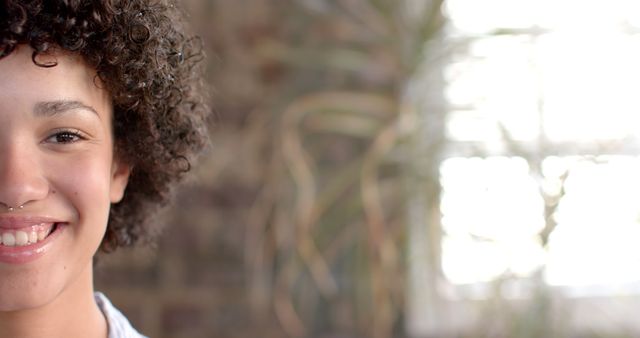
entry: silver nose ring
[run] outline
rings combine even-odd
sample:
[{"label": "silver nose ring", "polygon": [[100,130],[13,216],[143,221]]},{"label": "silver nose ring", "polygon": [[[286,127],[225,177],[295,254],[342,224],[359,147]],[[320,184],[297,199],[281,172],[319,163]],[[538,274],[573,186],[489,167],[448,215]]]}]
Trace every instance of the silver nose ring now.
[{"label": "silver nose ring", "polygon": [[24,207],[24,205],[21,205],[15,208],[10,206],[7,206],[7,210],[10,212],[12,212],[17,209],[23,209]]}]

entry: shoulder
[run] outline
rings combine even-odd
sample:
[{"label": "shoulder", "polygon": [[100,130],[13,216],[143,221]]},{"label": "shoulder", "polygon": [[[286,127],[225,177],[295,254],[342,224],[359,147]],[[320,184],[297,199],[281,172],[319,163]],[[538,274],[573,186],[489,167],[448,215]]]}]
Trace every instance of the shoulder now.
[{"label": "shoulder", "polygon": [[106,318],[109,329],[108,338],[147,338],[136,331],[131,325],[128,320],[119,310],[115,308],[105,295],[100,292],[95,292],[94,296],[97,304]]}]

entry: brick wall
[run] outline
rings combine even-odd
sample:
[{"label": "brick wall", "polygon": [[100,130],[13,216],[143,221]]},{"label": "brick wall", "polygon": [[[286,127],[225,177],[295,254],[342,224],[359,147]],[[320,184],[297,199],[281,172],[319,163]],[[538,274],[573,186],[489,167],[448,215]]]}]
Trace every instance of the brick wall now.
[{"label": "brick wall", "polygon": [[[196,338],[203,337],[282,337],[275,320],[258,318],[252,315],[250,300],[246,291],[242,249],[243,237],[242,208],[233,204],[240,202],[217,194],[214,188],[201,184],[188,186],[178,194],[176,205],[162,214],[166,228],[156,248],[138,248],[100,256],[96,270],[96,289],[104,292],[141,332],[152,337]],[[234,187],[225,187],[233,197]]]},{"label": "brick wall", "polygon": [[[260,94],[269,84],[269,79],[259,80],[261,70],[254,68],[244,52],[229,45],[238,40],[233,36],[242,33],[242,12],[248,6],[265,8],[260,0],[241,4],[235,2],[190,0],[181,2],[186,5],[194,28],[204,38],[210,64],[208,81],[215,90],[211,97],[216,116],[216,127],[212,130],[213,148],[196,168],[195,178],[177,193],[176,203],[158,217],[166,227],[155,248],[139,248],[100,257],[95,276],[96,289],[104,292],[141,332],[155,338],[179,337],[284,337],[274,318],[261,318],[254,316],[247,290],[246,269],[243,262],[244,236],[247,210],[255,199],[260,167],[255,150],[244,147],[242,127],[243,119],[264,99]],[[261,25],[257,19],[252,24]]]},{"label": "brick wall", "polygon": [[[159,217],[167,227],[156,249],[120,252],[102,259],[96,275],[96,288],[106,293],[142,332],[152,337],[201,337],[274,338],[287,337],[278,323],[292,332],[296,329],[295,306],[299,306],[309,336],[316,338],[357,337],[381,337],[367,333],[377,330],[376,319],[395,320],[385,312],[393,306],[402,309],[402,293],[383,289],[375,294],[399,300],[381,307],[371,300],[366,277],[356,283],[353,279],[367,273],[360,252],[367,248],[357,186],[359,179],[343,195],[356,197],[333,204],[356,209],[348,213],[336,210],[338,221],[325,221],[332,224],[320,241],[337,278],[343,281],[340,289],[327,300],[303,264],[297,263],[295,249],[287,251],[279,247],[296,240],[295,226],[279,220],[292,218],[296,213],[292,186],[277,182],[271,185],[272,197],[286,207],[276,212],[266,211],[260,216],[273,222],[250,226],[249,214],[269,178],[289,175],[284,165],[273,165],[281,150],[276,142],[282,134],[281,114],[297,97],[316,92],[335,90],[394,98],[399,62],[385,41],[371,40],[369,28],[359,29],[348,13],[337,17],[323,14],[322,8],[305,1],[248,0],[244,1],[185,0],[194,26],[204,40],[209,64],[207,79],[213,86],[211,101],[216,114],[216,127],[212,129],[213,148],[196,169],[196,179],[179,192],[174,206]],[[360,136],[339,138],[330,133],[314,141],[326,162],[336,170],[346,168],[369,143]],[[271,257],[259,274],[251,274],[245,261],[248,230],[266,237],[263,255]],[[274,280],[284,275],[281,262],[293,262],[296,285],[273,292]],[[274,297],[293,299],[290,303],[280,302],[279,322],[274,315]],[[257,285],[263,287],[260,297],[252,297],[249,290]],[[329,172],[317,181],[326,183],[333,177]],[[395,325],[401,330],[401,315]],[[349,223],[352,231],[341,231]],[[282,274],[273,276],[276,269]]]}]

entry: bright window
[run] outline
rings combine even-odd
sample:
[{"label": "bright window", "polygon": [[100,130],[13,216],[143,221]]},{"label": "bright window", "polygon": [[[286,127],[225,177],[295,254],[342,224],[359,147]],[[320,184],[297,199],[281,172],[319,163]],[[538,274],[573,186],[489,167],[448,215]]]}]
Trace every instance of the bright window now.
[{"label": "bright window", "polygon": [[[457,285],[488,282],[504,276],[527,277],[542,270],[547,284],[577,287],[635,285],[640,281],[640,156],[640,23],[640,2],[635,0],[599,1],[555,0],[449,0],[445,12],[452,22],[447,34],[447,46],[456,46],[444,74],[447,85],[444,94],[449,107],[446,133],[452,145],[440,169],[443,190],[441,201],[443,234],[442,269],[448,280]],[[546,229],[545,206],[554,195],[558,198],[551,214],[553,229]],[[539,234],[552,230],[545,239]]]}]

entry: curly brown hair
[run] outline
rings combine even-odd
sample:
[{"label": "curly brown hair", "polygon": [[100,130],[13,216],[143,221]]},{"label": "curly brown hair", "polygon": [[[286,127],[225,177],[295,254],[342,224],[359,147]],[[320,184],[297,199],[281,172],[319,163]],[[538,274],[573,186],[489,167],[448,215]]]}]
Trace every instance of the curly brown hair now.
[{"label": "curly brown hair", "polygon": [[30,45],[34,50],[32,60],[40,66],[49,67],[56,65],[38,63],[37,55],[60,48],[81,55],[88,64],[96,70],[100,81],[110,93],[113,101],[114,148],[118,158],[130,164],[133,168],[123,200],[112,206],[106,233],[100,249],[107,252],[150,238],[153,233],[148,225],[151,214],[168,201],[173,186],[190,168],[190,161],[208,143],[205,122],[208,110],[204,101],[200,70],[203,54],[200,39],[186,32],[182,20],[183,14],[174,3],[145,0],[21,0],[4,0],[0,5],[0,59],[8,55],[20,44]]}]

